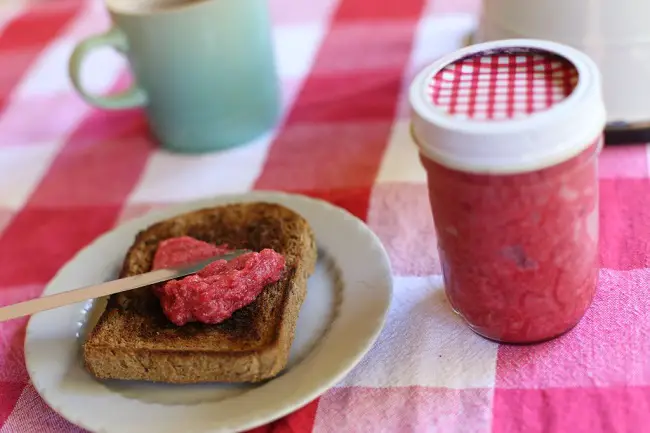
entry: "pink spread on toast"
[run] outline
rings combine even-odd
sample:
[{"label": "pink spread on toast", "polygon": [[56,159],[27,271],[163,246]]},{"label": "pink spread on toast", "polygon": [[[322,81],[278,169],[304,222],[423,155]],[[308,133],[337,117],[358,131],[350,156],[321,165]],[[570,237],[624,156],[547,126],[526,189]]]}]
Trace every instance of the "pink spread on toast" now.
[{"label": "pink spread on toast", "polygon": [[[189,322],[200,322],[208,324],[217,324],[231,317],[234,312],[253,302],[266,286],[279,280],[285,267],[285,260],[283,256],[271,249],[265,249],[260,252],[246,253],[230,261],[220,260],[212,263],[197,273],[178,280],[171,280],[154,290],[160,300],[163,312],[172,323],[181,326]],[[182,236],[160,242],[153,263],[153,269],[177,266],[233,251],[225,245],[216,246],[187,236]]]},{"label": "pink spread on toast", "polygon": [[192,262],[203,260],[221,254],[225,254],[233,250],[224,245],[216,246],[212,244],[198,240],[188,236],[182,236],[164,240],[160,242],[153,261],[153,269],[158,269],[183,265]]}]

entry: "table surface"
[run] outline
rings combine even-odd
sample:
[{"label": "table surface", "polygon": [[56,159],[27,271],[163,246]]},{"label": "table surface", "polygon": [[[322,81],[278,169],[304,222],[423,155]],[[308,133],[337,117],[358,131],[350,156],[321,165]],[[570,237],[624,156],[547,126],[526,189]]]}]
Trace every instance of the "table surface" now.
[{"label": "table surface", "polygon": [[[76,41],[109,27],[107,15],[98,1],[60,0],[15,3],[5,0],[0,9],[0,305],[37,297],[60,266],[92,239],[127,219],[165,204],[256,188],[294,191],[327,199],[364,219],[386,245],[394,267],[395,296],[385,331],[360,365],[339,385],[294,414],[256,431],[261,432],[556,432],[589,433],[646,431],[650,415],[650,322],[649,265],[650,190],[647,146],[639,145],[606,148],[600,159],[602,266],[598,293],[593,306],[576,329],[560,339],[529,347],[508,347],[489,342],[473,334],[445,305],[423,170],[407,133],[406,87],[419,69],[442,54],[461,46],[476,22],[477,0],[456,0],[271,0],[284,98],[284,117],[280,128],[248,145],[228,152],[199,156],[177,156],[160,151],[149,136],[141,111],[104,112],[92,109],[75,95],[66,76],[66,61]],[[27,379],[22,350],[26,319],[0,323],[0,432],[71,432],[79,430],[47,408]],[[107,91],[124,85],[128,76],[123,59],[108,50],[92,56],[86,67],[86,81],[94,91]]]}]

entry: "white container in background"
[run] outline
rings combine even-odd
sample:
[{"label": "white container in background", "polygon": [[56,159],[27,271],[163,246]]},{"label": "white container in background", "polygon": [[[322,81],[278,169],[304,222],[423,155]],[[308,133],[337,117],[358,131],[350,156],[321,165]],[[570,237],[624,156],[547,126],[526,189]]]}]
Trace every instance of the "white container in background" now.
[{"label": "white container in background", "polygon": [[516,38],[527,38],[549,40],[569,45],[586,53],[596,62],[603,76],[603,93],[608,115],[607,122],[641,123],[650,121],[650,1],[646,0],[483,0],[483,9],[475,41],[480,42]]}]

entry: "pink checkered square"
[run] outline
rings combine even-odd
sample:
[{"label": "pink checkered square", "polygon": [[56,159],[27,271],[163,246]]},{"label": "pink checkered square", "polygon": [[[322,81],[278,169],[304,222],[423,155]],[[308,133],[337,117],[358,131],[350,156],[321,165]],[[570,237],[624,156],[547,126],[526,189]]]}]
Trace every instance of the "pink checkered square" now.
[{"label": "pink checkered square", "polygon": [[437,240],[430,208],[427,186],[423,184],[401,183],[384,183],[375,185],[372,192],[368,219],[368,223],[371,228],[379,237],[387,250],[391,260],[393,271],[396,275],[422,276],[436,274],[440,274],[441,270],[437,248]]},{"label": "pink checkered square", "polygon": [[[31,197],[31,203],[40,206],[78,206],[111,204],[120,205],[140,176],[142,169],[155,145],[147,127],[144,115],[126,112],[106,112],[96,111],[72,134],[44,177],[39,187]],[[99,194],[98,190],[99,186],[103,186]]]},{"label": "pink checkered square", "polygon": [[646,354],[650,352],[650,292],[647,287],[650,282],[650,268],[628,271],[602,270],[595,300],[580,323],[570,332],[559,338],[542,344],[522,347],[514,346],[501,346],[498,354],[496,388],[543,388],[576,387],[584,388],[622,386],[650,386],[650,368]]},{"label": "pink checkered square", "polygon": [[638,387],[616,386],[617,387],[599,388],[594,387],[584,388],[522,389],[496,389],[494,396],[494,417],[492,433],[553,433],[557,432],[586,433],[609,433],[644,432],[650,423],[650,387]]},{"label": "pink checkered square", "polygon": [[605,151],[600,154],[599,161],[599,174],[600,178],[612,179],[621,178],[649,178],[648,155],[648,147],[645,145],[638,145],[620,146],[613,146],[607,147]]},{"label": "pink checkered square", "polygon": [[[28,318],[24,317],[4,322],[0,322],[0,382],[25,383],[28,378],[24,362],[24,356],[23,349],[25,333],[25,329]],[[26,285],[28,286],[0,287],[0,306],[5,306],[37,297],[42,293],[43,285]]]},{"label": "pink checkered square", "polygon": [[343,123],[373,121],[392,122],[395,116],[397,96],[402,88],[401,81],[395,78],[401,75],[402,68],[395,67],[391,69],[358,71],[349,71],[339,74],[330,74],[310,75],[305,81],[304,85],[288,118],[288,123],[302,122],[307,123],[342,122]]},{"label": "pink checkered square", "polygon": [[[23,350],[25,335],[25,330],[28,318],[20,318],[8,322],[0,323],[0,382],[23,383],[27,382],[28,376],[26,369]],[[34,297],[41,293],[33,293]]]},{"label": "pink checkered square", "polygon": [[16,85],[20,82],[21,74],[28,69],[30,65],[38,55],[39,50],[32,47],[24,47],[26,48],[14,49],[7,52],[1,53],[3,60],[13,67],[9,68],[4,68],[0,69],[0,98],[7,99]]},{"label": "pink checkered square", "polygon": [[5,382],[0,381],[0,431],[3,431],[2,428],[5,422],[13,410],[15,405],[23,391],[25,387],[25,383]]},{"label": "pink checkered square", "polygon": [[428,90],[433,105],[450,116],[480,120],[501,120],[525,117],[537,112],[543,111],[560,102],[573,92],[578,80],[578,73],[574,65],[564,58],[547,52],[522,48],[516,51],[503,52],[499,51],[479,53],[462,59],[447,65],[435,75],[429,85]]},{"label": "pink checkered square", "polygon": [[419,387],[382,388],[349,387],[333,389],[321,398],[313,432],[323,433],[408,432],[455,432],[490,433],[492,414],[491,407],[493,389],[456,389]]},{"label": "pink checkered square", "polygon": [[400,21],[411,20],[414,25],[422,12],[424,4],[422,0],[393,0],[378,2],[369,2],[366,0],[341,0],[337,11],[336,18],[336,22],[348,22],[353,21],[366,22],[369,27],[378,22],[389,20]]},{"label": "pink checkered square", "polygon": [[[0,118],[0,147],[10,145],[23,145],[27,146],[47,142],[59,141],[74,131],[83,117],[92,110],[80,97],[73,93],[57,93],[59,94],[15,98]],[[25,117],[26,112],[31,114]]]},{"label": "pink checkered square", "polygon": [[602,179],[600,183],[600,260],[603,267],[613,269],[625,270],[650,267],[650,244],[646,235],[650,232],[650,207],[646,204],[650,203],[650,178],[620,178]]},{"label": "pink checkered square", "polygon": [[[257,181],[258,186],[267,189],[288,189],[317,190],[322,185],[329,189],[349,187],[370,187],[376,176],[388,136],[392,126],[390,121],[350,121],[346,122],[325,122],[317,123],[289,122],[275,140],[268,153],[264,169]],[[361,163],[355,156],[364,155]],[[310,110],[306,109],[301,113],[306,113]]]},{"label": "pink checkered square", "polygon": [[[90,207],[34,208],[28,207],[18,212],[0,235],[0,286],[25,286],[35,284],[45,284],[52,278],[63,264],[70,259],[83,247],[107,230],[113,227],[122,204]],[[38,257],[38,266],[34,266],[34,257]]]},{"label": "pink checkered square", "polygon": [[[352,71],[356,73],[367,70],[379,71],[384,70],[402,69],[407,60],[410,46],[413,38],[414,27],[411,21],[398,21],[387,20],[374,23],[370,32],[366,22],[353,22],[336,24],[330,31],[327,37],[327,44],[322,45],[318,58],[311,72],[316,75],[325,74],[342,73]],[[376,37],[377,33],[382,34],[381,38]]]}]

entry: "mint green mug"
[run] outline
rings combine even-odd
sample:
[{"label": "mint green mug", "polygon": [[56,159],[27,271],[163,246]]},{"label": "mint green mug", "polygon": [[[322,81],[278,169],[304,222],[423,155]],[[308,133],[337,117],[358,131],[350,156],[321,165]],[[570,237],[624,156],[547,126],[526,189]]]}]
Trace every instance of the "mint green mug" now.
[{"label": "mint green mug", "polygon": [[[105,33],[89,37],[76,45],[69,62],[69,74],[74,87],[89,104],[110,110],[143,107],[147,115],[152,132],[165,149],[182,152],[203,152],[228,148],[251,141],[274,126],[279,116],[280,106],[279,88],[272,41],[270,17],[266,0],[106,0],[114,26]],[[94,48],[111,46],[127,57],[134,79],[134,85],[125,91],[114,95],[91,95],[83,86],[80,74],[82,62]]]}]

